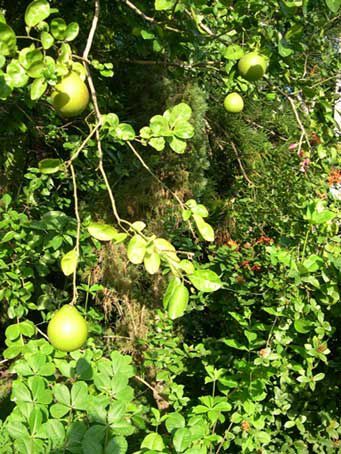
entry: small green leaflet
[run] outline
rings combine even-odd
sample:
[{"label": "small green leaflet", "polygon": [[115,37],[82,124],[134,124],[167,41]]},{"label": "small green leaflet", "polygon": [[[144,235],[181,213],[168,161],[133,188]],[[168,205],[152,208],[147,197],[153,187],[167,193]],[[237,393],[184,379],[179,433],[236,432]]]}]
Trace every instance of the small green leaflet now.
[{"label": "small green leaflet", "polygon": [[52,174],[57,172],[61,170],[61,167],[63,163],[63,161],[59,159],[51,159],[47,158],[49,159],[44,159],[39,162],[38,167],[41,173],[46,174]]},{"label": "small green leaflet", "polygon": [[329,9],[334,13],[337,13],[341,6],[341,0],[326,0],[326,4]]},{"label": "small green leaflet", "polygon": [[128,245],[127,252],[128,258],[132,264],[140,264],[143,262],[146,251],[146,246],[147,244],[145,240],[139,235],[135,235],[130,241]]},{"label": "small green leaflet", "polygon": [[162,438],[159,434],[154,432],[147,435],[142,442],[141,447],[141,448],[145,448],[151,450],[159,452],[163,450],[165,446]]},{"label": "small green leaflet", "polygon": [[194,273],[188,276],[189,279],[194,286],[196,288],[200,291],[205,292],[213,292],[219,290],[223,284],[217,274],[211,270],[195,270]]},{"label": "small green leaflet", "polygon": [[214,231],[212,227],[207,223],[204,220],[201,216],[194,214],[193,217],[195,221],[197,227],[200,234],[205,240],[209,242],[213,242],[215,238]]},{"label": "small green leaflet", "polygon": [[76,249],[73,249],[64,255],[61,261],[61,267],[63,272],[65,276],[68,276],[74,273],[77,267],[78,259]]},{"label": "small green leaflet", "polygon": [[163,303],[164,307],[168,312],[169,316],[172,320],[183,316],[188,304],[189,298],[189,293],[187,289],[179,278],[173,277],[169,282],[166,292],[163,299]]},{"label": "small green leaflet", "polygon": [[29,27],[33,27],[37,25],[44,20],[50,15],[50,6],[48,1],[44,0],[35,0],[29,4],[26,10],[25,15],[25,22]]},{"label": "small green leaflet", "polygon": [[88,231],[91,236],[96,239],[102,241],[109,241],[113,239],[118,235],[118,231],[113,227],[107,224],[104,224],[92,222],[88,227]]}]

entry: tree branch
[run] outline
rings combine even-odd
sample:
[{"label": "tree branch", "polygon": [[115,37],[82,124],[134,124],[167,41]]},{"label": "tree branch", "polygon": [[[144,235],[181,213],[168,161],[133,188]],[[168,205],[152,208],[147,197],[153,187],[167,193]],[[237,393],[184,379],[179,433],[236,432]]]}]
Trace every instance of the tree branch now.
[{"label": "tree branch", "polygon": [[167,25],[154,19],[154,18],[147,15],[142,11],[134,4],[129,0],[122,0],[128,7],[134,11],[134,12],[145,20],[153,24],[163,26],[166,30],[173,31],[178,33],[182,33],[184,32],[178,29]]},{"label": "tree branch", "polygon": [[[78,265],[80,253],[80,241],[81,225],[81,221],[79,213],[79,207],[77,189],[77,185],[76,176],[73,164],[71,162],[70,167],[72,178],[73,185],[74,205],[74,209],[77,222],[76,244],[75,248],[76,252],[77,265]],[[78,298],[77,281],[77,266],[76,266],[73,273],[73,297],[71,303],[72,305],[76,304]]]}]

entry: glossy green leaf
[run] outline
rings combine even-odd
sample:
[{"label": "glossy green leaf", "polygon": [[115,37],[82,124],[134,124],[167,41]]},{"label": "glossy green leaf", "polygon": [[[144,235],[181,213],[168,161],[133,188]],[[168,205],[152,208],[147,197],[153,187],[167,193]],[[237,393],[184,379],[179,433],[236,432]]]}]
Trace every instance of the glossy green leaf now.
[{"label": "glossy green leaf", "polygon": [[122,123],[120,123],[116,129],[116,135],[119,140],[128,141],[134,140],[136,135],[134,130],[132,126],[128,124]]},{"label": "glossy green leaf", "polygon": [[[40,99],[44,94],[47,88],[47,83],[44,78],[39,78],[35,80],[34,80],[30,88],[30,96],[33,101]],[[54,173],[56,172],[52,172],[50,173]]]},{"label": "glossy green leaf", "polygon": [[44,0],[36,0],[31,2],[26,9],[25,16],[25,21],[26,25],[30,27],[34,27],[47,18],[50,14],[50,5],[48,1]]},{"label": "glossy green leaf", "polygon": [[151,251],[147,250],[145,255],[144,258],[144,266],[147,272],[152,275],[158,272],[160,267],[161,260],[160,256],[156,251],[152,250]]},{"label": "glossy green leaf", "polygon": [[74,22],[71,22],[67,27],[65,31],[64,36],[65,41],[69,42],[72,41],[78,36],[79,32],[79,27],[78,23]]},{"label": "glossy green leaf", "polygon": [[175,0],[155,0],[155,9],[158,11],[171,10],[169,9],[173,8]]},{"label": "glossy green leaf", "polygon": [[135,235],[130,241],[128,245],[127,252],[128,259],[129,259],[131,263],[136,264],[140,264],[143,262],[146,251],[147,242],[139,235]]},{"label": "glossy green leaf", "polygon": [[62,258],[61,263],[61,267],[63,272],[65,276],[68,276],[74,273],[77,268],[78,260],[76,249],[72,249],[72,250],[65,254]]},{"label": "glossy green leaf", "polygon": [[169,317],[173,320],[183,316],[188,305],[189,297],[189,292],[187,288],[181,283],[175,287],[173,292],[168,302],[168,309],[167,309]]},{"label": "glossy green leaf", "polygon": [[50,49],[53,45],[54,44],[54,40],[53,36],[49,33],[45,31],[43,31],[40,38],[44,49],[46,50]]},{"label": "glossy green leaf", "polygon": [[44,159],[39,162],[38,167],[41,173],[46,174],[53,174],[61,170],[63,163],[64,162],[60,159],[54,159],[46,158],[48,159]]},{"label": "glossy green leaf", "polygon": [[172,137],[168,139],[168,141],[170,146],[173,151],[179,154],[183,154],[185,152],[187,145],[185,141],[181,140],[176,137]]},{"label": "glossy green leaf", "polygon": [[341,0],[326,0],[326,4],[327,6],[333,13],[337,13],[338,11],[341,7]]},{"label": "glossy green leaf", "polygon": [[241,58],[244,54],[243,48],[240,46],[236,44],[232,44],[225,49],[223,53],[224,58],[233,60],[237,60]]},{"label": "glossy green leaf", "polygon": [[50,27],[51,33],[56,40],[64,40],[65,35],[67,28],[67,26],[63,18],[55,18],[53,19],[52,19]]},{"label": "glossy green leaf", "polygon": [[159,452],[162,451],[165,447],[162,437],[157,433],[149,433],[144,439],[141,444],[141,448],[144,448],[152,450]]},{"label": "glossy green leaf", "polygon": [[16,51],[16,37],[15,33],[11,27],[4,23],[0,22],[0,55],[3,56],[8,56],[12,54]]},{"label": "glossy green leaf", "polygon": [[214,292],[218,290],[222,287],[222,283],[219,277],[216,273],[211,270],[197,270],[192,274],[188,276],[188,277],[193,285],[200,291],[205,292]]},{"label": "glossy green leaf", "polygon": [[28,75],[26,73],[24,68],[20,65],[18,60],[13,59],[7,66],[6,76],[6,80],[9,86],[13,88],[19,88],[24,86],[28,83],[29,79]]},{"label": "glossy green leaf", "polygon": [[202,217],[194,214],[193,217],[195,221],[197,227],[200,234],[205,240],[209,242],[213,242],[215,239],[214,231],[212,227],[207,223],[206,223]]},{"label": "glossy green leaf", "polygon": [[87,229],[91,236],[98,240],[103,241],[110,241],[114,239],[118,235],[118,231],[113,227],[107,224],[96,223],[94,222],[89,225]]},{"label": "glossy green leaf", "polygon": [[185,451],[186,449],[190,447],[192,440],[191,431],[187,428],[179,428],[175,433],[173,437],[173,444],[177,453],[181,453]]}]

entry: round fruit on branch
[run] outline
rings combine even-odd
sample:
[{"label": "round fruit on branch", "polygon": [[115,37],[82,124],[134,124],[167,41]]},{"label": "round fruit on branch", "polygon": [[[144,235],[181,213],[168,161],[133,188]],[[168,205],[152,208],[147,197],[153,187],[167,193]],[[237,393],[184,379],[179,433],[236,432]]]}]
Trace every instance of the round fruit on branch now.
[{"label": "round fruit on branch", "polygon": [[57,349],[62,351],[69,352],[79,349],[87,340],[88,332],[87,322],[75,307],[69,304],[66,304],[53,315],[48,325],[47,333],[50,343]]},{"label": "round fruit on branch", "polygon": [[86,85],[79,75],[75,72],[71,72],[56,85],[51,97],[52,104],[56,111],[62,116],[68,118],[79,116],[86,108],[89,102],[89,92]]},{"label": "round fruit on branch", "polygon": [[224,106],[227,112],[234,113],[238,113],[242,111],[244,107],[244,103],[243,99],[238,93],[234,92],[226,96],[225,100],[224,101]]},{"label": "round fruit on branch", "polygon": [[263,77],[266,71],[267,67],[267,59],[263,56],[255,52],[245,54],[239,61],[238,64],[238,68],[239,72],[243,78],[251,82],[256,81]]}]

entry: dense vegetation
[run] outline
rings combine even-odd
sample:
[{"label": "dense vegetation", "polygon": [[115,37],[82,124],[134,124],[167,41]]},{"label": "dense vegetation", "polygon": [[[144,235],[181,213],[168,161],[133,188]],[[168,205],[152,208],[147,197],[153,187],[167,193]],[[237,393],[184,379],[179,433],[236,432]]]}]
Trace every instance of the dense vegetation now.
[{"label": "dense vegetation", "polygon": [[[0,291],[1,309],[0,412],[0,453],[7,454],[240,453],[340,453],[341,315],[339,300],[341,263],[340,242],[341,158],[334,119],[335,85],[339,72],[340,0],[64,0],[0,0]],[[250,77],[245,57],[260,57]],[[74,324],[77,333],[67,331],[69,322]],[[226,99],[231,92],[241,95]]]}]

